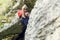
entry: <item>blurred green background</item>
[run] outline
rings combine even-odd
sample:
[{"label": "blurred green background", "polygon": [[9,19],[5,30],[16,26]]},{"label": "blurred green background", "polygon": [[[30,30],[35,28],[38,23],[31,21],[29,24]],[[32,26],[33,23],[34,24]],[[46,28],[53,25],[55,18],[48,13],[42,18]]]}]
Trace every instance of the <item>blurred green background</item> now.
[{"label": "blurred green background", "polygon": [[[3,28],[5,23],[11,23],[11,22],[15,15],[17,11],[13,11],[15,10],[22,9],[20,8],[24,5],[22,4],[26,4],[28,6],[28,10],[30,13],[35,4],[36,0],[25,0],[23,3],[23,0],[20,1],[20,5],[13,10],[12,9],[11,15],[7,16],[4,16],[9,13],[12,7],[17,3],[16,0],[0,0],[0,28]],[[0,40],[11,40],[11,38],[15,36],[16,38],[16,35],[19,35],[17,34],[22,32],[22,26],[24,25],[18,25],[18,23],[16,23],[16,24],[6,30],[2,31],[0,34]],[[11,18],[11,19],[10,20],[10,18]]]}]

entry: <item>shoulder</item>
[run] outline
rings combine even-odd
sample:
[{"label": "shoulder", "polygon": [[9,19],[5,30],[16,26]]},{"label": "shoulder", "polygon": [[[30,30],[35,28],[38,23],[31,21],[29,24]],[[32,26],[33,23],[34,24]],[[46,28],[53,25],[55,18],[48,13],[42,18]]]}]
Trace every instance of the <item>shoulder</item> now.
[{"label": "shoulder", "polygon": [[22,16],[22,10],[18,10],[17,12],[19,17]]},{"label": "shoulder", "polygon": [[22,12],[22,10],[18,10],[18,12]]},{"label": "shoulder", "polygon": [[22,10],[20,10],[16,11],[20,14],[22,14]]}]

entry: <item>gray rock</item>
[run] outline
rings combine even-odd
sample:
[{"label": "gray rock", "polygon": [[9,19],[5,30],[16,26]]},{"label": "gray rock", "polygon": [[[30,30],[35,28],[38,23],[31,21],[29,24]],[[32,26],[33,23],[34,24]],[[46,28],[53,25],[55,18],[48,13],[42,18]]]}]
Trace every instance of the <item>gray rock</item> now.
[{"label": "gray rock", "polygon": [[60,28],[60,0],[37,0],[35,5],[31,12],[29,22],[27,26],[27,29],[25,35],[25,40],[60,40],[60,36],[58,35],[60,35],[60,31],[58,31]]}]

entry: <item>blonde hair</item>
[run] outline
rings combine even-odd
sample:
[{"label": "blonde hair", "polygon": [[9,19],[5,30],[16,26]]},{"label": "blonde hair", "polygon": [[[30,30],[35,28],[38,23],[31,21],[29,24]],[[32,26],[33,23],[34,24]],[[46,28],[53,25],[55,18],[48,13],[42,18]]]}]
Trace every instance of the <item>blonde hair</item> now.
[{"label": "blonde hair", "polygon": [[22,7],[22,9],[26,9],[25,10],[28,8],[26,4],[25,3]]}]

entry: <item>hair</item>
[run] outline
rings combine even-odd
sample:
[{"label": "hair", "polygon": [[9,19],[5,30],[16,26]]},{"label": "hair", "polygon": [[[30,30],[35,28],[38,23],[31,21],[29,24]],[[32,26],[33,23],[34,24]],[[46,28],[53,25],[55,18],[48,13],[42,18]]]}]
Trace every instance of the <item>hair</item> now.
[{"label": "hair", "polygon": [[22,9],[23,9],[27,10],[28,8],[26,4],[25,3],[22,7]]}]

